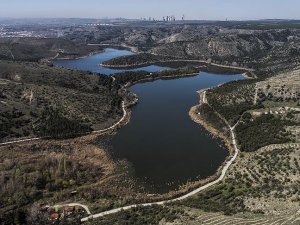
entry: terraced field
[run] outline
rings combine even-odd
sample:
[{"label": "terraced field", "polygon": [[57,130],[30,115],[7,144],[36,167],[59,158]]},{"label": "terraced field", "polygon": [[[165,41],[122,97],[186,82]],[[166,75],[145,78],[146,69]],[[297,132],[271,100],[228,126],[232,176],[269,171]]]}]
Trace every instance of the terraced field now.
[{"label": "terraced field", "polygon": [[215,213],[199,212],[193,209],[187,209],[185,217],[178,219],[171,223],[167,223],[161,222],[160,225],[177,225],[181,224],[196,225],[250,225],[300,225],[300,213],[294,214],[293,215],[277,216],[273,217],[260,215],[261,216],[248,215],[247,217],[235,216],[226,216],[219,213]]},{"label": "terraced field", "polygon": [[[300,69],[265,80],[257,82],[253,80],[227,84],[207,92],[208,103],[232,124],[235,120],[240,120],[235,130],[241,152],[222,183],[211,188],[181,203],[180,206],[187,207],[184,211],[188,216],[184,216],[170,224],[209,224],[213,225],[234,224],[263,224],[267,225],[286,224],[300,224],[300,176],[300,172],[299,113]],[[240,88],[232,88],[238,86]]]},{"label": "terraced field", "polygon": [[284,100],[289,101],[293,101],[296,103],[300,102],[299,101],[300,95],[300,69],[298,69],[293,71],[285,73],[279,75],[257,83],[256,85],[256,89],[259,99],[263,100],[268,99],[278,101],[282,101]]}]

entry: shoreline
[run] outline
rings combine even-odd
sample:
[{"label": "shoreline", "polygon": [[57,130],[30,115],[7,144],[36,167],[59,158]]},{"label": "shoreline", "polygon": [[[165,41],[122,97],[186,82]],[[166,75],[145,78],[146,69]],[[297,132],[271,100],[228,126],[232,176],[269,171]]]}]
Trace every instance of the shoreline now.
[{"label": "shoreline", "polygon": [[226,65],[214,63],[208,63],[207,61],[194,59],[172,59],[168,60],[163,60],[146,62],[142,63],[132,64],[121,64],[117,65],[109,64],[102,64],[104,63],[98,64],[103,67],[120,68],[132,68],[154,64],[162,63],[179,62],[190,62],[203,63],[207,65],[209,65],[226,68],[236,69],[240,70],[251,71],[251,69],[242,67]]},{"label": "shoreline", "polygon": [[218,129],[214,128],[212,124],[204,119],[199,115],[196,113],[197,107],[201,106],[200,105],[196,105],[191,108],[189,112],[189,115],[191,119],[192,120],[196,123],[200,125],[204,128],[214,137],[221,140],[225,145],[227,149],[229,154],[226,158],[224,162],[225,162],[228,157],[231,157],[231,155],[234,151],[232,147],[232,144],[228,137],[227,137],[221,132]]},{"label": "shoreline", "polygon": [[[162,194],[154,193],[150,193],[155,195],[153,201],[158,198],[169,199],[173,198],[179,195],[182,195],[187,193],[191,190],[198,188],[200,186],[210,182],[215,179],[223,165],[227,160],[228,157],[230,157],[233,150],[228,138],[216,129],[212,127],[209,123],[202,119],[195,113],[195,109],[201,104],[201,95],[199,92],[200,100],[200,104],[192,107],[189,112],[189,116],[194,122],[199,124],[204,127],[207,131],[215,137],[221,139],[224,144],[228,150],[229,154],[224,161],[216,171],[215,173],[208,177],[195,181],[184,184],[178,187],[178,188]],[[136,94],[129,92],[136,97],[132,101],[126,102],[126,96],[123,96],[122,106],[123,116],[115,123],[109,127],[99,130],[92,131],[91,133],[77,137],[79,138],[88,139],[97,136],[101,136],[110,133],[116,132],[116,131],[129,123],[131,119],[131,112],[130,108],[134,105],[138,103],[138,97]],[[200,73],[185,74],[173,76],[165,76],[154,78],[146,78],[132,83],[128,83],[124,85],[121,89],[128,91],[129,88],[137,84],[147,82],[153,82],[157,80],[170,79],[178,79],[186,77],[191,77],[196,76],[202,74]],[[42,140],[47,137],[34,137],[18,140],[12,140],[4,143],[0,143],[0,147],[3,146],[21,143]]]},{"label": "shoreline", "polygon": [[[154,196],[153,200],[154,202],[157,198],[169,200],[181,195],[184,195],[188,193],[192,190],[194,190],[215,180],[219,176],[224,165],[233,155],[234,151],[230,138],[226,137],[223,133],[219,131],[215,128],[208,122],[205,119],[199,118],[195,111],[197,107],[201,106],[201,91],[205,91],[208,89],[203,89],[198,91],[200,100],[198,105],[192,106],[188,114],[191,120],[198,124],[208,131],[213,137],[221,140],[228,151],[228,156],[224,160],[224,161],[212,175],[202,179],[194,181],[190,181],[185,184],[183,184],[176,189],[161,194],[155,193],[147,193]],[[129,92],[135,96],[134,100],[125,104],[123,109],[126,114],[125,121],[120,122],[119,127],[114,127],[114,129],[106,129],[101,136],[107,132],[114,132],[130,123],[131,117],[131,112],[130,107],[138,104],[139,98],[135,93]],[[121,88],[125,89],[127,91],[131,87],[137,84],[147,82],[153,82],[157,80],[170,79],[178,79],[186,77],[191,77],[196,76],[201,74],[201,72],[197,73],[187,74],[182,75],[170,76],[159,77],[154,79],[152,78],[146,78],[132,83],[128,83]],[[103,133],[101,132],[94,131],[92,134]],[[148,200],[151,201],[151,198]]]},{"label": "shoreline", "polygon": [[[177,190],[169,192],[165,194],[159,195],[156,202],[154,197],[153,203],[150,198],[148,203],[140,203],[127,206],[121,207],[114,209],[91,215],[87,217],[81,219],[81,222],[84,222],[98,218],[108,215],[117,213],[122,211],[131,209],[139,207],[144,207],[158,205],[164,205],[169,203],[173,203],[178,201],[186,199],[216,184],[222,181],[225,177],[226,173],[233,162],[234,162],[238,155],[239,151],[237,147],[234,131],[234,127],[228,125],[231,135],[231,141],[223,134],[219,131],[211,126],[209,122],[196,115],[196,108],[205,103],[204,98],[202,99],[201,93],[206,91],[208,89],[204,89],[199,91],[200,100],[198,105],[192,107],[189,112],[189,116],[194,122],[199,124],[205,128],[209,132],[216,137],[224,141],[224,143],[228,149],[229,154],[226,158],[222,164],[213,175],[195,182],[189,183],[181,187]],[[163,199],[165,200],[158,200]]]},{"label": "shoreline", "polygon": [[[210,133],[214,136],[220,138],[225,144],[228,149],[229,154],[224,161],[216,171],[213,175],[193,182],[188,182],[174,190],[168,192],[163,194],[155,194],[151,197],[147,198],[150,203],[141,204],[137,204],[132,206],[126,207],[122,207],[121,206],[122,210],[131,208],[136,207],[136,205],[142,206],[162,204],[173,202],[184,199],[201,191],[222,180],[227,170],[230,165],[230,163],[234,157],[234,149],[228,138],[221,134],[218,130],[213,128],[208,122],[204,120],[199,118],[196,114],[195,110],[199,105],[191,107],[189,114],[190,118],[195,122],[202,126]],[[89,133],[78,138],[82,140],[91,138],[105,134],[109,132],[113,132],[129,123],[131,118],[131,113],[130,106],[136,104],[138,100],[137,96],[134,100],[129,102],[126,95],[120,96],[123,98],[122,105],[123,115],[120,120],[119,120],[111,126],[107,128]],[[178,79],[183,77],[196,76],[202,73],[200,71],[197,73],[176,75],[174,76],[164,76],[153,78],[147,78],[141,79],[137,81],[123,85],[120,90],[124,90],[131,94],[128,89],[132,86],[139,83],[148,82],[152,82],[156,80],[171,79]],[[31,138],[33,139],[28,139],[16,141],[5,143],[0,143],[0,146],[29,141],[40,140],[44,138]],[[114,213],[116,210],[108,211]],[[201,96],[200,94],[200,106],[201,104]],[[101,215],[108,215],[104,212],[105,214],[101,213]],[[91,53],[88,55],[95,54],[97,53]]]},{"label": "shoreline", "polygon": [[59,55],[56,57],[51,59],[50,61],[57,60],[73,60],[84,59],[91,56],[104,52],[104,50],[98,50],[100,51],[95,51],[91,52],[88,54],[80,56],[74,57],[59,57]]},{"label": "shoreline", "polygon": [[138,54],[139,53],[144,53],[141,51],[139,51],[137,47],[129,46],[125,44],[92,44],[90,43],[86,45],[91,46],[106,46],[108,48],[118,48],[125,49]]},{"label": "shoreline", "polygon": [[[191,107],[189,114],[191,120],[198,124],[208,131],[213,137],[221,140],[226,147],[228,151],[228,155],[224,161],[212,175],[202,179],[196,181],[190,182],[178,187],[178,188],[162,194],[154,193],[145,193],[146,197],[150,196],[149,198],[145,198],[148,203],[138,203],[128,206],[124,206],[116,209],[112,209],[96,214],[91,215],[85,218],[82,218],[81,221],[84,222],[89,220],[93,218],[97,218],[122,211],[138,207],[152,206],[157,205],[162,205],[179,201],[183,200],[200,192],[203,190],[208,188],[223,180],[229,167],[233,163],[236,158],[238,154],[238,150],[236,146],[235,136],[233,130],[234,128],[230,127],[228,123],[226,123],[231,133],[231,138],[226,136],[221,132],[215,128],[207,121],[199,116],[196,112],[197,107],[199,107],[202,103],[206,103],[205,95],[203,99],[201,94],[210,88],[206,89],[198,90],[199,96],[199,104]],[[125,110],[127,110],[128,115],[125,125],[130,122],[131,113],[130,106],[138,103],[138,97],[133,93],[136,97],[133,103],[126,107]],[[129,87],[142,82],[149,82],[161,79],[161,78],[154,79],[145,79],[129,84],[123,86],[127,91]],[[171,77],[175,79],[186,76],[190,76],[187,74],[186,75],[182,75],[175,77]],[[191,76],[195,74],[190,74]],[[136,200],[139,202],[139,199]]]},{"label": "shoreline", "polygon": [[[208,122],[198,117],[195,111],[198,106],[205,102],[202,98],[200,90],[199,94],[200,98],[199,104],[190,108],[189,115],[192,120],[202,126],[210,133],[214,136],[220,138],[225,144],[229,152],[229,154],[214,174],[206,178],[198,180],[199,181],[189,182],[181,186],[176,189],[163,194],[154,194],[148,198],[147,193],[144,193],[146,196],[145,200],[149,203],[145,203],[135,204],[130,206],[126,206],[115,209],[110,210],[100,213],[92,215],[86,218],[82,218],[82,222],[86,221],[92,218],[97,218],[106,215],[133,208],[140,206],[144,206],[161,205],[174,202],[185,199],[223,180],[226,172],[231,164],[235,159],[237,155],[237,151],[234,152],[234,141],[231,143],[228,138],[221,134],[218,130],[213,128]],[[121,119],[110,127],[98,131],[94,131],[90,134],[85,135],[81,136],[78,140],[84,140],[96,137],[97,136],[102,135],[113,132],[129,123],[131,118],[131,112],[130,107],[138,102],[138,97],[137,97],[131,101],[126,102],[126,95],[124,95],[122,103],[123,115]],[[182,77],[195,76],[201,73],[194,73],[192,74],[186,74],[173,76],[169,76],[157,77],[156,79],[150,78],[142,79],[138,81],[132,83],[128,83],[124,85],[121,89],[128,91],[128,88],[138,83],[147,82],[163,79],[177,79]],[[1,143],[0,146],[8,145],[16,143],[39,140],[43,138],[34,138],[32,139],[23,140],[19,141],[15,141],[8,143]],[[232,134],[233,139],[234,135],[232,128],[230,127]],[[136,200],[139,202],[139,199]]]},{"label": "shoreline", "polygon": [[[123,122],[129,115],[129,121],[125,122],[126,125],[130,120],[130,115],[131,111],[128,109],[132,106],[138,103],[138,97],[134,94],[136,97],[133,102],[128,102],[126,105],[124,98],[124,96],[121,105],[123,113],[123,114],[120,120],[110,126],[110,127],[99,130],[95,130],[88,134],[82,134],[84,135],[78,137],[78,138],[92,135],[98,134],[102,135],[107,132],[112,132],[124,126]],[[123,89],[126,91],[132,86],[139,83],[150,82],[162,79],[177,79],[185,77],[194,76],[200,75],[200,71],[199,73],[187,74],[172,76],[165,76],[154,78],[146,78],[132,83],[128,83],[119,89]],[[20,143],[45,139],[45,141],[47,137],[38,137],[34,136],[32,137],[26,137],[18,139],[13,139],[5,141],[0,143],[0,147],[3,146]],[[64,139],[67,140],[69,139]]]},{"label": "shoreline", "polygon": [[[207,63],[206,61],[200,60],[191,60],[179,59],[177,60],[172,60],[154,61],[148,62],[135,64],[127,65],[116,65],[106,64],[100,63],[99,66],[115,69],[129,69],[142,67],[151,65],[156,64],[167,63],[178,62],[178,63],[182,62],[201,63],[206,64],[198,67],[205,67],[214,66],[219,68],[236,70],[241,72],[245,77],[250,78],[257,78],[255,74],[254,73],[253,74],[254,70],[248,68],[235,66],[226,65],[214,63]],[[252,76],[247,75],[250,73]]]}]

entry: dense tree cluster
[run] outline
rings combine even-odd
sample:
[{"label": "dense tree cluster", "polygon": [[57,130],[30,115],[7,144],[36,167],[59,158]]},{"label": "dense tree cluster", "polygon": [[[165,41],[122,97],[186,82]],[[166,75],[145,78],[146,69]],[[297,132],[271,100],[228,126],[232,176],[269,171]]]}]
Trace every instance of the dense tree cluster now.
[{"label": "dense tree cluster", "polygon": [[[16,137],[21,137],[21,134],[15,131],[14,128],[21,128],[29,124],[30,122],[30,120],[26,118],[22,117],[25,115],[22,112],[17,110],[18,109],[14,109],[10,112],[0,112],[0,140],[10,135],[12,135]],[[25,128],[22,129],[22,134],[26,136],[27,135],[29,134],[29,131]]]},{"label": "dense tree cluster", "polygon": [[236,123],[243,113],[249,110],[253,109],[257,109],[263,107],[262,105],[253,105],[254,98],[254,94],[255,80],[244,80],[240,81],[234,81],[208,91],[207,96],[209,103],[212,107],[215,110],[219,113],[232,125]]},{"label": "dense tree cluster", "polygon": [[285,126],[293,125],[294,123],[288,120],[286,120],[276,117],[273,115],[264,115],[254,118],[252,118],[250,114],[246,113],[243,117],[242,121],[236,128],[236,134],[238,142],[240,146],[241,151],[251,152],[256,150],[261,147],[266,146],[272,144],[276,144],[285,143],[291,141],[289,132],[285,131]]},{"label": "dense tree cluster", "polygon": [[58,138],[69,138],[78,136],[89,133],[92,131],[91,124],[83,123],[85,122],[78,119],[72,119],[65,117],[63,113],[59,110],[51,107],[48,108],[45,108],[41,115],[40,119],[38,120],[38,124],[35,131],[38,135],[39,136],[43,137]]},{"label": "dense tree cluster", "polygon": [[202,118],[209,122],[214,128],[222,132],[229,137],[230,135],[229,129],[228,126],[216,113],[208,104],[201,104],[201,105],[198,109],[199,112]]},{"label": "dense tree cluster", "polygon": [[230,215],[246,211],[245,206],[243,202],[242,195],[247,191],[246,187],[241,184],[237,185],[229,183],[227,184],[222,184],[218,185],[211,189],[199,194],[195,197],[184,201],[182,204],[190,207],[204,209],[202,210],[208,211],[219,212],[223,212],[226,214]]},{"label": "dense tree cluster", "polygon": [[[83,120],[79,118],[88,118],[89,122],[93,125],[92,129],[102,129],[110,126],[122,116],[121,101],[118,91],[118,86],[113,86],[113,79],[108,76],[95,73],[55,67],[50,67],[44,64],[40,64],[32,62],[22,62],[0,61],[0,79],[8,80],[6,85],[0,85],[0,98],[1,104],[6,104],[6,107],[0,107],[0,139],[4,141],[13,138],[27,137],[34,136],[33,128],[37,121],[41,116],[43,109],[48,107],[65,108],[62,112],[66,118],[74,121]],[[86,130],[90,130],[83,127],[75,129]]]},{"label": "dense tree cluster", "polygon": [[[42,199],[53,197],[59,198],[70,197],[70,192],[76,187],[93,183],[103,176],[103,169],[99,166],[95,165],[91,165],[85,162],[80,162],[74,157],[59,153],[54,154],[40,153],[34,157],[26,156],[15,159],[13,156],[6,159],[0,164],[1,168],[0,183],[0,223],[9,225],[14,224],[27,224],[25,218],[31,215],[27,208],[29,205]],[[45,224],[46,220],[40,224]],[[59,151],[57,146],[57,151]]]},{"label": "dense tree cluster", "polygon": [[164,79],[171,78],[169,79],[175,78],[178,76],[183,76],[189,74],[199,73],[199,69],[192,67],[180,67],[182,68],[174,69],[169,69],[163,70],[156,72],[151,73],[144,71],[130,72],[126,72],[114,75],[116,84],[123,85],[129,82],[132,83],[144,80],[144,79],[151,80],[160,79]]},{"label": "dense tree cluster", "polygon": [[173,222],[178,216],[179,215],[183,213],[181,210],[174,210],[167,208],[169,207],[157,206],[152,206],[150,207],[143,207],[135,208],[131,210],[125,211],[111,215],[88,222],[87,225],[105,225],[109,224],[114,225],[124,224],[133,225],[149,224],[153,225],[158,224],[163,218],[167,222]]},{"label": "dense tree cluster", "polygon": [[118,57],[104,62],[105,65],[114,66],[122,65],[123,66],[133,66],[141,64],[149,65],[155,63],[159,62],[164,61],[175,59],[174,57],[168,56],[163,56],[146,53],[142,53],[140,54]]}]

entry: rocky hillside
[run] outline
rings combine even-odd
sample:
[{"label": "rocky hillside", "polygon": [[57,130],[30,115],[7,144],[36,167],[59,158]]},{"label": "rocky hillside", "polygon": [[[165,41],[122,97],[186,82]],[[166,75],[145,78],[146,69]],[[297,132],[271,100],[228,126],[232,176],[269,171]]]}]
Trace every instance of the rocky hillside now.
[{"label": "rocky hillside", "polygon": [[294,102],[294,105],[299,104],[300,94],[300,70],[296,70],[291,72],[285,73],[279,75],[258,83],[257,83],[256,87],[257,91],[258,99],[263,100],[268,99],[274,101],[287,101]]},{"label": "rocky hillside", "polygon": [[[300,33],[299,29],[279,27],[276,29],[247,29],[217,25],[198,25],[200,24],[180,25],[171,25],[173,26],[161,25],[157,25],[142,27],[137,26],[101,27],[90,32],[80,33],[80,39],[90,43],[95,43],[132,46],[141,51],[154,54],[179,58],[210,60],[217,63],[228,64],[234,64],[251,67],[261,71],[260,76],[273,75],[284,69],[290,69],[297,65],[300,55]],[[75,33],[69,35],[65,38],[79,38],[79,34]]]}]

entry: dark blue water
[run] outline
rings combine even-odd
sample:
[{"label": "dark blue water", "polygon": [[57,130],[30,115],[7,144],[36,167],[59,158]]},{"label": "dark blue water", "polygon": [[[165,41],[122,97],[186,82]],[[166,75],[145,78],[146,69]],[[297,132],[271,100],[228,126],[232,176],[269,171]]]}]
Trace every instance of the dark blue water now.
[{"label": "dark blue water", "polygon": [[95,72],[107,75],[109,75],[126,71],[137,71],[142,70],[150,72],[154,72],[159,71],[159,70],[168,68],[169,67],[165,67],[153,65],[149,66],[132,69],[113,69],[100,66],[101,63],[110,59],[122,56],[132,55],[135,53],[125,50],[120,50],[108,48],[103,51],[104,52],[87,57],[82,59],[68,60],[56,60],[54,61],[54,65],[83,70],[88,71]]},{"label": "dark blue water", "polygon": [[[131,122],[126,126],[119,130],[112,140],[113,152],[116,157],[121,158],[126,158],[133,166],[135,175],[139,180],[145,182],[145,187],[151,191],[165,192],[174,189],[188,181],[195,181],[213,175],[228,155],[228,150],[224,148],[220,141],[213,139],[205,129],[191,120],[188,114],[191,107],[199,103],[199,95],[195,92],[201,89],[210,87],[234,80],[243,79],[243,75],[221,75],[201,73],[197,76],[170,80],[160,80],[152,82],[137,84],[129,89],[139,96],[139,102],[132,110]],[[112,49],[108,49],[104,52],[84,59],[74,60],[59,60],[54,64],[66,67],[75,68],[106,74],[115,73],[121,71],[99,67],[98,64],[108,59],[119,56],[132,54],[131,52]],[[158,71],[164,67],[151,66],[137,69],[136,70]]]},{"label": "dark blue water", "polygon": [[119,157],[128,159],[133,165],[135,169],[136,176],[142,180],[147,180],[147,184],[155,188],[147,188],[151,190],[167,191],[187,182],[189,180],[193,181],[213,175],[228,155],[228,150],[223,147],[218,140],[211,138],[208,133],[202,127],[191,120],[188,114],[191,107],[199,103],[199,95],[195,91],[205,88],[215,86],[219,84],[238,79],[243,79],[242,75],[219,75],[203,73],[195,77],[183,78],[173,80],[161,80],[149,83],[145,83],[134,85],[130,90],[138,95],[140,100],[138,104],[133,108],[131,120],[127,126],[118,131],[113,140],[114,153]]}]

